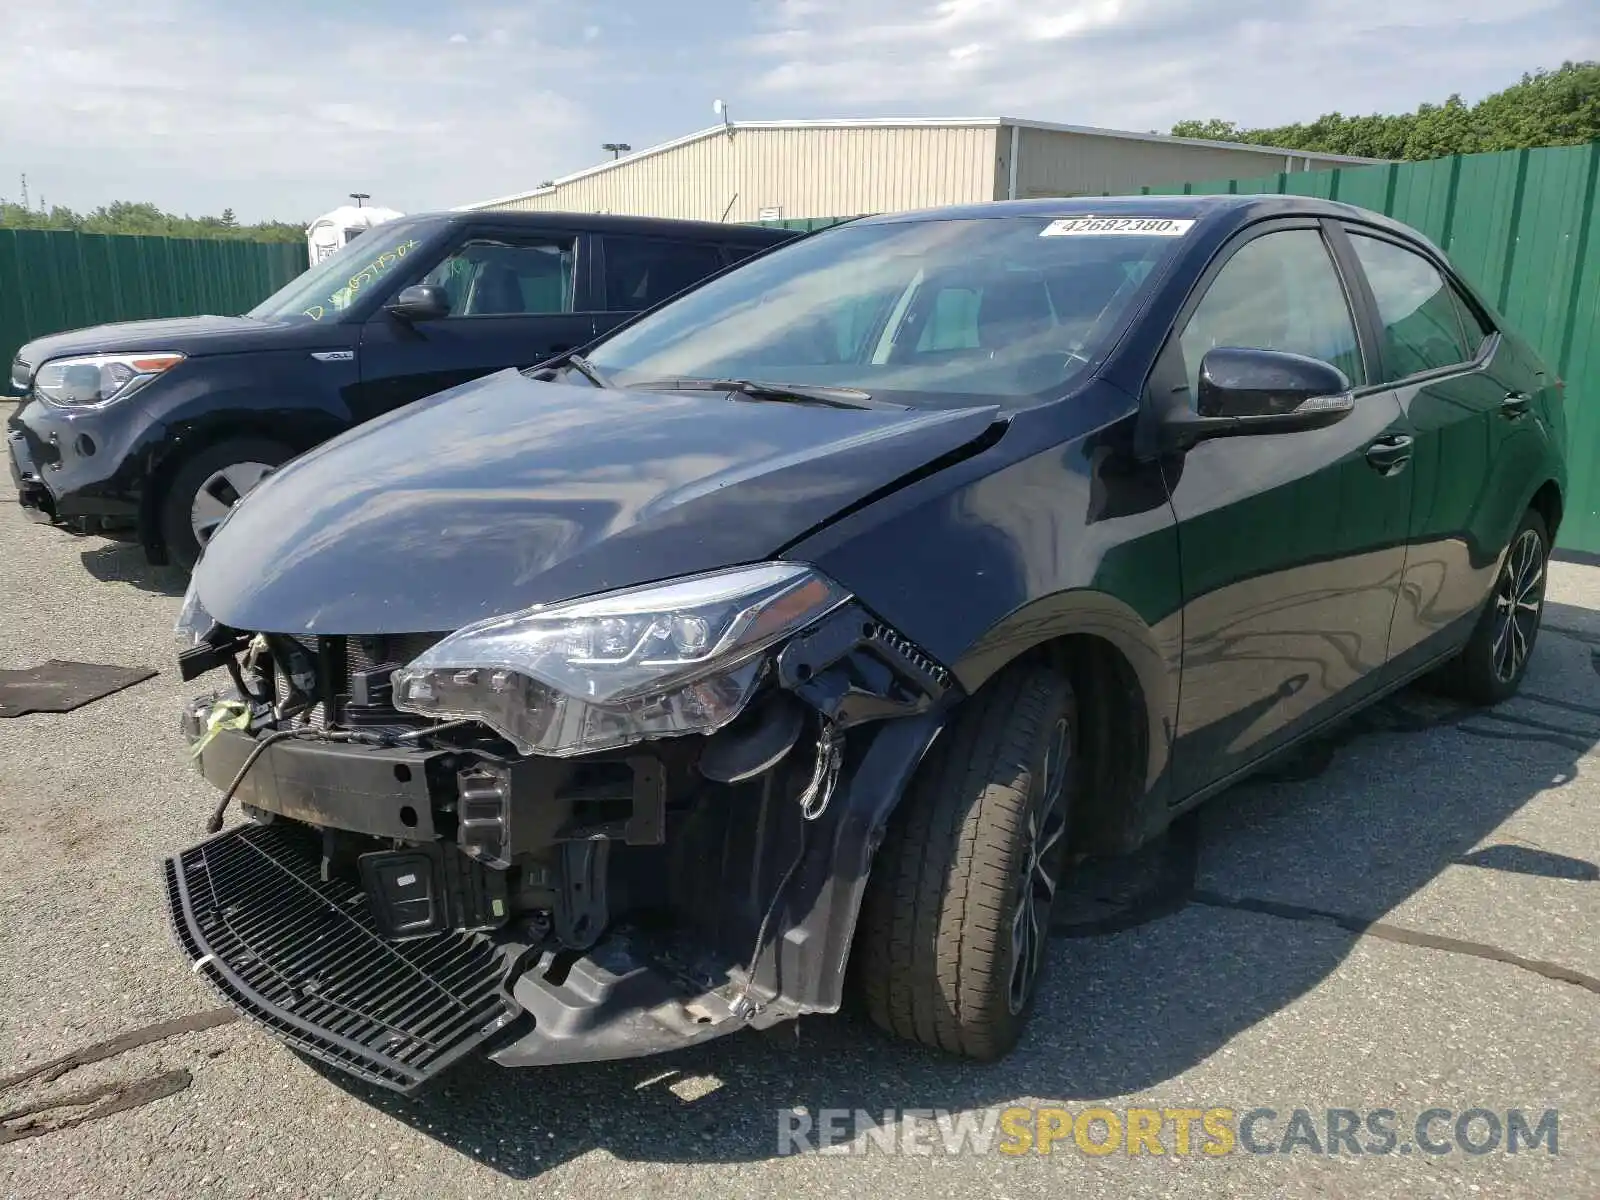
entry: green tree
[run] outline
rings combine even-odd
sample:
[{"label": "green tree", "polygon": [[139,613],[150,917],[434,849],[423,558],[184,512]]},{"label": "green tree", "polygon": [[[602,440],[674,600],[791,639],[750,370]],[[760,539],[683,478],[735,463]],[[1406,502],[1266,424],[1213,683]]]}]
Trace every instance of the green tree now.
[{"label": "green tree", "polygon": [[1600,61],[1566,62],[1558,69],[1525,73],[1519,82],[1470,106],[1453,94],[1442,104],[1423,104],[1413,113],[1346,116],[1336,111],[1311,121],[1272,128],[1242,129],[1221,118],[1182,121],[1172,126],[1172,135],[1243,142],[1316,152],[1389,159],[1419,160],[1463,153],[1582,143],[1600,138]]},{"label": "green tree", "polygon": [[82,214],[61,205],[52,206],[48,212],[28,209],[17,203],[0,202],[0,228],[25,229],[64,229],[90,233],[153,235],[187,238],[219,238],[243,240],[297,242],[305,238],[304,224],[295,222],[267,221],[241,225],[230,207],[219,216],[181,216],[166,212],[152,203],[117,201]]},{"label": "green tree", "polygon": [[1203,120],[1193,120],[1181,121],[1174,125],[1170,132],[1172,136],[1218,141],[1241,141],[1241,131],[1231,122],[1218,118],[1210,118]]}]

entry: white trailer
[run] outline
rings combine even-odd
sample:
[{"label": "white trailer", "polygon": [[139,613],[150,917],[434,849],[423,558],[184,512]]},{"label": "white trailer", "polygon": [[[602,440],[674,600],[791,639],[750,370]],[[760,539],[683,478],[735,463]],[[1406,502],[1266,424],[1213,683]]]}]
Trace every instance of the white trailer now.
[{"label": "white trailer", "polygon": [[346,205],[335,209],[314,220],[306,229],[310,264],[314,265],[328,257],[371,228],[405,215],[389,208]]}]

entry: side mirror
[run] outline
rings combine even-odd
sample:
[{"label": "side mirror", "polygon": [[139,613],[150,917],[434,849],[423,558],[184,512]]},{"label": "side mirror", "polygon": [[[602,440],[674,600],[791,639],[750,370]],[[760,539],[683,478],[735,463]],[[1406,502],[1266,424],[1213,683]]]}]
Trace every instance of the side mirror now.
[{"label": "side mirror", "polygon": [[414,285],[402,289],[395,299],[385,306],[387,311],[395,317],[407,322],[442,318],[448,315],[450,310],[450,300],[448,292],[444,287],[436,285]]},{"label": "side mirror", "polygon": [[1320,429],[1339,422],[1354,409],[1350,380],[1339,369],[1319,359],[1284,352],[1222,346],[1209,351],[1201,361],[1196,412],[1176,403],[1162,416],[1162,448],[1175,453],[1214,437],[1281,433]]}]

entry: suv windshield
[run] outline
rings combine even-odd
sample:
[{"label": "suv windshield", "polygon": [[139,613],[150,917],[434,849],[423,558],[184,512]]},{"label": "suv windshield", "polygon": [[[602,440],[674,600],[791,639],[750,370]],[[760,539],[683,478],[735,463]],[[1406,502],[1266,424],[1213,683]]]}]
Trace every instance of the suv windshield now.
[{"label": "suv windshield", "polygon": [[259,319],[297,319],[313,321],[333,321],[362,295],[394,274],[426,234],[415,222],[395,222],[372,229],[299,276],[244,315]]},{"label": "suv windshield", "polygon": [[1086,236],[1085,223],[1038,216],[848,225],[805,239],[723,276],[629,327],[594,349],[588,358],[616,387],[676,379],[737,379],[856,388],[882,398],[925,408],[1056,394],[1093,360],[1153,269],[1178,239],[1166,227],[1185,228],[1189,222],[1126,222],[1143,230]]}]

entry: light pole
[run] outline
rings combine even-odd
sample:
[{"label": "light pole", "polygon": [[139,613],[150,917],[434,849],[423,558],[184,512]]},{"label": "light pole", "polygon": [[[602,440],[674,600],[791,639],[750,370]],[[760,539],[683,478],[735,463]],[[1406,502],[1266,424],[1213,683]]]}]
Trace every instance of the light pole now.
[{"label": "light pole", "polygon": [[614,160],[620,157],[620,154],[624,152],[630,152],[632,149],[631,145],[624,143],[614,143],[603,143],[602,149],[612,152]]},{"label": "light pole", "polygon": [[348,194],[356,203],[358,210],[362,205],[363,200],[370,198],[370,193],[353,192]]}]

